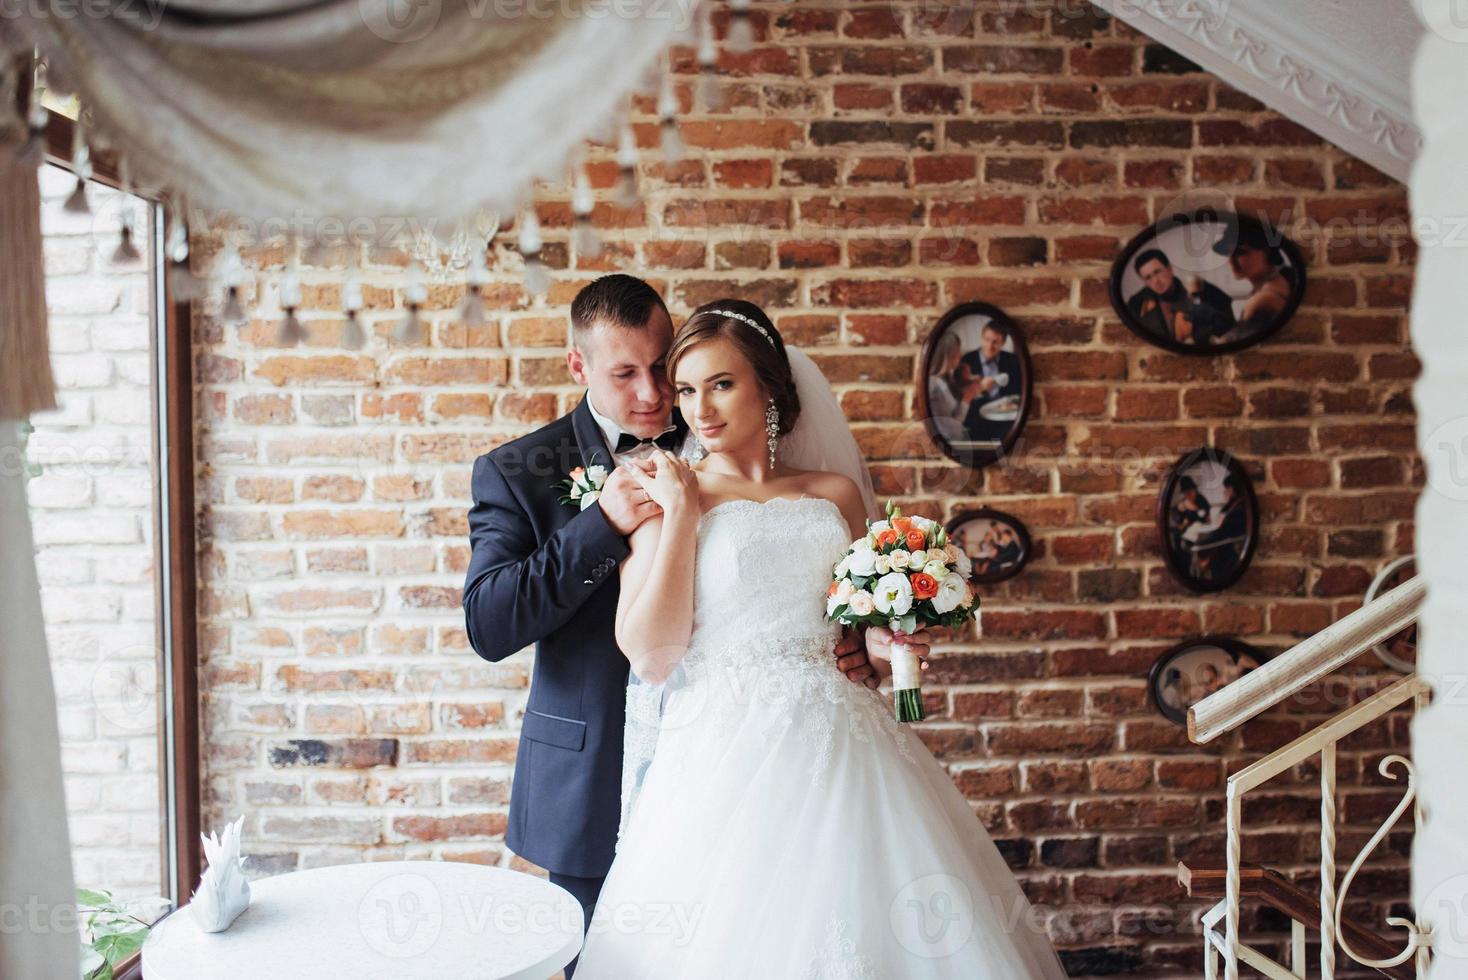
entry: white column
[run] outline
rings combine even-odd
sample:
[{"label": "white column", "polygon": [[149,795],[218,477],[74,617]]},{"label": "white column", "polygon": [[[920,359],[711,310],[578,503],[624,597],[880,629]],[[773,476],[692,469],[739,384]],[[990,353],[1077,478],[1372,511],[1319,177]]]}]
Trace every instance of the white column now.
[{"label": "white column", "polygon": [[1468,21],[1455,0],[1413,0],[1429,30],[1415,60],[1413,87],[1414,108],[1426,142],[1410,179],[1414,228],[1421,246],[1411,317],[1411,341],[1425,368],[1413,391],[1418,418],[1418,446],[1427,466],[1428,484],[1415,510],[1417,566],[1429,589],[1419,621],[1418,667],[1434,688],[1434,705],[1417,715],[1412,731],[1412,751],[1416,761],[1425,822],[1412,848],[1412,896],[1414,905],[1435,937],[1431,980],[1448,980],[1468,975],[1468,779],[1464,773],[1464,754],[1468,749],[1468,650],[1463,638],[1468,619],[1468,95]]},{"label": "white column", "polygon": [[80,950],[55,701],[44,630],[17,423],[0,419],[0,978],[68,978],[80,975]]}]

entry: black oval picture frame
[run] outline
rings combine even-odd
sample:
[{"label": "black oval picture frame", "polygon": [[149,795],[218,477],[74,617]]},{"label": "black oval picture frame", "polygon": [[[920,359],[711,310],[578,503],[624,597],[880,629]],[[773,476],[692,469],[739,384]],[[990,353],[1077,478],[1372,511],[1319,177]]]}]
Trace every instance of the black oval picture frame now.
[{"label": "black oval picture frame", "polygon": [[1304,257],[1297,245],[1281,232],[1252,217],[1207,207],[1166,217],[1135,236],[1115,261],[1108,286],[1113,307],[1131,332],[1151,344],[1183,355],[1206,356],[1228,353],[1256,345],[1278,332],[1296,313],[1305,292],[1307,275]]},{"label": "black oval picture frame", "polygon": [[[917,391],[917,409],[930,437],[943,453],[966,467],[980,468],[1007,456],[1025,426],[1032,400],[1032,373],[1027,346],[1020,326],[999,308],[981,301],[957,305],[942,316],[926,339],[920,360],[920,376]],[[984,351],[998,338],[994,357],[985,359]],[[995,379],[979,392],[989,377]]]},{"label": "black oval picture frame", "polygon": [[1259,530],[1259,507],[1252,483],[1241,463],[1228,452],[1210,447],[1201,447],[1184,455],[1173,465],[1158,495],[1156,518],[1162,553],[1173,576],[1192,591],[1203,593],[1222,591],[1235,583],[1246,573],[1257,545]]},{"label": "black oval picture frame", "polygon": [[[1022,521],[1010,514],[993,508],[983,507],[959,512],[944,525],[949,539],[969,557],[973,565],[970,581],[979,584],[994,584],[1014,577],[1019,574],[1031,556],[1031,540],[1027,529]],[[974,540],[976,528],[968,530],[967,526],[980,521],[991,522],[978,541]]]},{"label": "black oval picture frame", "polygon": [[[1182,641],[1162,653],[1153,664],[1148,674],[1148,693],[1154,706],[1167,720],[1186,727],[1188,709],[1205,697],[1246,673],[1261,666],[1268,659],[1262,651],[1252,645],[1233,637],[1217,635],[1207,635]],[[1253,660],[1252,664],[1245,664],[1245,660]]]}]

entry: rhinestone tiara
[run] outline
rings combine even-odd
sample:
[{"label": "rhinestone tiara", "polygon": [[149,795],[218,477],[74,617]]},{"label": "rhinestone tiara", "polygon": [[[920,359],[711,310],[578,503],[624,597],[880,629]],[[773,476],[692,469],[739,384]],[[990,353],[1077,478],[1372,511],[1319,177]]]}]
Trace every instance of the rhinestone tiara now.
[{"label": "rhinestone tiara", "polygon": [[771,346],[775,348],[775,341],[766,328],[750,317],[739,312],[719,309],[705,311],[712,315],[717,315],[735,319],[748,324],[758,330]]}]

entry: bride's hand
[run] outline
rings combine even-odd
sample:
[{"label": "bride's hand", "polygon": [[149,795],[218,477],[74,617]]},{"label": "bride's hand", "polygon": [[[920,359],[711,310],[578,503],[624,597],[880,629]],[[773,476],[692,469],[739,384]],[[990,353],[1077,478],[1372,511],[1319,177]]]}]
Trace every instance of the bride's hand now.
[{"label": "bride's hand", "polygon": [[879,676],[883,678],[891,676],[892,644],[900,641],[916,654],[922,670],[927,671],[930,665],[927,658],[930,652],[929,641],[945,641],[951,638],[951,631],[943,627],[923,628],[910,634],[890,630],[884,627],[873,626],[867,629],[864,636],[869,660]]},{"label": "bride's hand", "polygon": [[658,448],[650,458],[654,465],[654,472],[650,477],[641,467],[630,467],[630,473],[652,501],[659,505],[666,514],[684,513],[697,514],[699,493],[696,475],[689,464]]}]

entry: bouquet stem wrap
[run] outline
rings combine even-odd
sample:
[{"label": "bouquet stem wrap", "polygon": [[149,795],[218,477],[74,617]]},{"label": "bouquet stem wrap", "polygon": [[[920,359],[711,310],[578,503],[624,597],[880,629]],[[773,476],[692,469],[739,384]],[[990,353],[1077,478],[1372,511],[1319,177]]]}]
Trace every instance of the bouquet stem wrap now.
[{"label": "bouquet stem wrap", "polygon": [[[920,516],[907,517],[889,500],[884,521],[867,521],[867,533],[854,541],[834,567],[826,597],[827,617],[848,627],[880,627],[908,637],[931,626],[957,630],[978,616],[979,600],[971,584],[972,564],[965,552],[947,539],[946,529],[934,520]],[[919,659],[908,644],[894,638],[891,648],[895,710],[899,723],[924,720]]]},{"label": "bouquet stem wrap", "polygon": [[925,718],[921,689],[920,666],[918,658],[909,645],[894,641],[891,646],[892,681],[896,718],[900,722],[916,722]]}]

